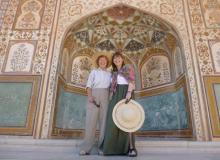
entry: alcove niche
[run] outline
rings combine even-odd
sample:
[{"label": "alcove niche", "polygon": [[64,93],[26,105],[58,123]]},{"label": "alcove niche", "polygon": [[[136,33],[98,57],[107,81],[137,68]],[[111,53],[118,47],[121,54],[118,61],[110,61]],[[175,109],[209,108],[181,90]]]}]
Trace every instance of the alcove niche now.
[{"label": "alcove niche", "polygon": [[187,83],[187,75],[185,71],[185,67],[184,54],[178,34],[170,24],[160,18],[148,13],[123,5],[119,5],[110,8],[82,19],[76,23],[74,23],[65,36],[60,56],[59,67],[58,82],[55,107],[53,119],[52,136],[57,137],[82,137],[84,132],[87,99],[86,94],[85,87],[89,73],[95,66],[94,58],[97,53],[113,54],[117,51],[122,51],[126,59],[126,63],[130,63],[135,68],[136,76],[136,84],[135,99],[144,107],[146,118],[143,127],[137,133],[138,136],[152,137],[193,138],[190,105],[188,98]]}]

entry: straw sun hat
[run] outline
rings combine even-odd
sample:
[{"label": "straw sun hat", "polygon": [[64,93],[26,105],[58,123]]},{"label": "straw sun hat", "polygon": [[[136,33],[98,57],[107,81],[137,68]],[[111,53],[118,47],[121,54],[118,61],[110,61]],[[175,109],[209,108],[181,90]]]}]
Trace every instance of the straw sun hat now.
[{"label": "straw sun hat", "polygon": [[141,128],[142,124],[143,125],[145,118],[145,113],[143,108],[140,104],[133,100],[130,100],[126,105],[125,102],[127,100],[123,99],[116,104],[113,110],[112,115],[113,120],[116,126],[123,131],[128,132],[134,132]]}]

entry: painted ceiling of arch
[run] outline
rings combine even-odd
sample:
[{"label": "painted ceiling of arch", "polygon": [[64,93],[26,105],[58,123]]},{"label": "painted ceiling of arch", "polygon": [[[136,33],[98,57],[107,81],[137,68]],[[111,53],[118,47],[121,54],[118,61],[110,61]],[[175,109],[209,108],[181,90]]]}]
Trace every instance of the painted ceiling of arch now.
[{"label": "painted ceiling of arch", "polygon": [[75,49],[85,48],[89,48],[96,51],[107,52],[112,52],[116,51],[121,50],[132,57],[132,55],[139,55],[146,52],[153,48],[159,48],[164,50],[168,53],[172,52],[177,45],[177,41],[171,27],[152,16],[148,14],[142,12],[125,6],[119,6],[107,10],[98,14],[91,16],[84,20],[72,29],[69,34],[65,42],[65,47],[69,48],[72,53]]}]

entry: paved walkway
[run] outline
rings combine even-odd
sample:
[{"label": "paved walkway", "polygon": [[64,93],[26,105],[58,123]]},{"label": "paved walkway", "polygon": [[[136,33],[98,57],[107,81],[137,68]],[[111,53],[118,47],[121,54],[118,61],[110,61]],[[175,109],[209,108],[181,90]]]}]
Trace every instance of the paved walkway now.
[{"label": "paved walkway", "polygon": [[97,155],[96,150],[93,150],[93,154],[88,156],[78,156],[78,144],[82,141],[78,140],[39,140],[27,138],[0,137],[0,160],[122,160],[126,159],[131,160],[220,160],[220,142],[203,142],[181,141],[162,141],[142,140],[137,141],[138,157],[132,158],[125,156],[101,156]]}]

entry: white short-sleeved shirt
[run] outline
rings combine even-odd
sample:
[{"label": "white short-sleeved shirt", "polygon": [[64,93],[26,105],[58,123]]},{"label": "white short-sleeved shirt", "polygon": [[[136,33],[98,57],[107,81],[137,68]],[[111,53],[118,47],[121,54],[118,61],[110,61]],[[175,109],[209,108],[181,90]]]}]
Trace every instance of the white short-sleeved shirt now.
[{"label": "white short-sleeved shirt", "polygon": [[92,70],[90,74],[89,75],[86,87],[93,88],[109,88],[111,81],[111,73],[109,71],[100,69],[99,67],[98,69],[96,69]]},{"label": "white short-sleeved shirt", "polygon": [[118,74],[117,77],[117,84],[128,84],[128,82],[122,75]]}]

